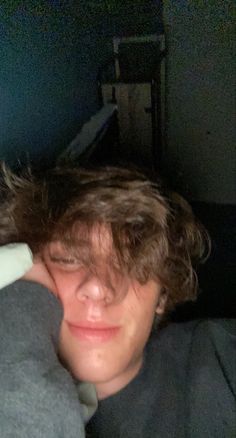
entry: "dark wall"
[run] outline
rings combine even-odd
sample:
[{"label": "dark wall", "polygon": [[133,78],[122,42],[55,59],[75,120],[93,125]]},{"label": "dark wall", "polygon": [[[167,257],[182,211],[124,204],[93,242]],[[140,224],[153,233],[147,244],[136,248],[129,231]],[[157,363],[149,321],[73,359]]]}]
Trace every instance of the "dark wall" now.
[{"label": "dark wall", "polygon": [[210,202],[236,204],[235,177],[235,165],[236,161],[235,148],[235,32],[234,4],[233,0],[196,2],[189,0],[165,0],[163,11],[165,24],[167,53],[167,145],[165,153],[165,162],[174,185],[192,200]]}]

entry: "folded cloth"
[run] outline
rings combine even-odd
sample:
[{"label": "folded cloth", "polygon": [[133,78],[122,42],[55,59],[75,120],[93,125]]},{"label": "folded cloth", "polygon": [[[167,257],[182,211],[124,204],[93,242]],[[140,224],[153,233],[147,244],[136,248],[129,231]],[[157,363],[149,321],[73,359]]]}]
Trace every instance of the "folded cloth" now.
[{"label": "folded cloth", "polygon": [[19,279],[31,268],[33,264],[33,260],[32,253],[28,245],[24,243],[13,243],[0,247],[0,289],[15,281]]}]

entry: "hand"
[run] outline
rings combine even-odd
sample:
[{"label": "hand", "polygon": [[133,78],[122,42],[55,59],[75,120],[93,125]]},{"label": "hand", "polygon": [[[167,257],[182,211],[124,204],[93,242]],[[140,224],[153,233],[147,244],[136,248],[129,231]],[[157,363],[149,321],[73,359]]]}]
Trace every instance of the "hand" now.
[{"label": "hand", "polygon": [[57,291],[56,286],[53,279],[50,274],[44,262],[40,256],[35,256],[33,262],[34,263],[32,267],[22,278],[26,280],[36,282],[41,284],[53,292],[53,294],[57,296]]}]

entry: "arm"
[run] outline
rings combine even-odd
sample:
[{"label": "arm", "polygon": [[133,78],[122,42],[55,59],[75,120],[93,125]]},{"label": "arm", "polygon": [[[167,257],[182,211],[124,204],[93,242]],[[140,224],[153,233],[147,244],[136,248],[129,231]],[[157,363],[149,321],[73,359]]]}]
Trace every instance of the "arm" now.
[{"label": "arm", "polygon": [[[56,288],[43,262],[38,258],[33,260],[31,251],[26,244],[11,244],[0,247],[0,318],[0,400],[4,401],[0,409],[0,436],[4,438],[14,430],[14,438],[22,438],[28,436],[37,438],[42,436],[59,437],[56,432],[57,428],[67,431],[63,436],[80,438],[84,436],[83,422],[87,421],[93,414],[97,405],[96,393],[93,385],[88,384],[76,385],[68,372],[63,368],[58,360],[57,351],[57,341],[62,312],[59,303],[52,294],[56,295]],[[43,424],[42,419],[45,415],[46,423],[55,429],[55,434],[42,433]],[[9,285],[24,274],[23,278],[35,282],[33,283],[22,281]],[[47,287],[52,293],[40,286],[37,282]],[[17,384],[15,391],[11,386],[12,382]],[[34,415],[33,430],[30,425]],[[61,409],[62,416],[58,415]],[[35,427],[39,422],[39,428]],[[8,287],[3,288],[7,283]]]},{"label": "arm", "polygon": [[56,298],[40,285],[21,281],[2,289],[0,303],[0,401],[0,436],[3,438],[11,436],[15,438],[38,438],[44,436],[48,438],[66,437],[71,438],[84,438],[84,429],[81,407],[79,401],[76,387],[71,376],[61,365],[57,356],[57,347],[58,335],[62,313],[60,306]]},{"label": "arm", "polygon": [[205,434],[210,437],[233,437],[236,430],[236,326],[236,320],[219,320],[202,321],[196,327],[192,341],[192,348],[190,356],[188,377],[189,379],[188,404],[190,417],[188,422],[189,428],[189,436],[196,438]]}]

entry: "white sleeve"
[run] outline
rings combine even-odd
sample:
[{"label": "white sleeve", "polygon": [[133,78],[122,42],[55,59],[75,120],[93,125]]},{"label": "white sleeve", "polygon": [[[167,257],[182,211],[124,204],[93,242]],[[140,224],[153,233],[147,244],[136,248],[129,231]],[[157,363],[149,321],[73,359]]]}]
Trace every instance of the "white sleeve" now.
[{"label": "white sleeve", "polygon": [[30,249],[27,244],[23,243],[13,243],[0,247],[0,289],[14,282],[22,277],[33,265],[33,258],[32,253]]}]

